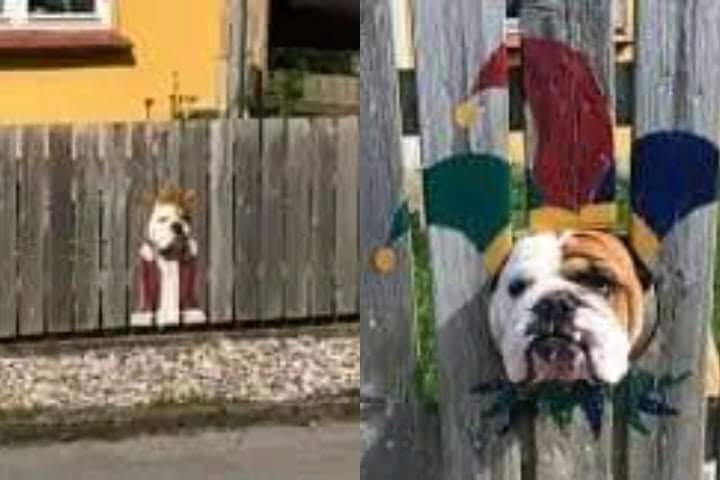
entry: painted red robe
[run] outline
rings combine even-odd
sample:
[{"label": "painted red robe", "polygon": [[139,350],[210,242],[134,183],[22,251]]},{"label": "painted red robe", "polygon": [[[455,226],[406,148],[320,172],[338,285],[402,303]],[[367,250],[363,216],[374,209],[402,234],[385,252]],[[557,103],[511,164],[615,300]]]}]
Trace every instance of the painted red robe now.
[{"label": "painted red robe", "polygon": [[[157,325],[187,323],[201,323],[205,321],[205,315],[199,308],[196,292],[197,260],[195,245],[192,241],[188,248],[174,259],[163,258],[149,244],[145,243],[140,250],[140,264],[138,270],[138,286],[139,310],[133,314],[133,326],[152,326],[154,320]],[[176,292],[164,292],[162,288],[175,288]],[[163,295],[165,295],[165,305],[163,305]],[[177,274],[177,278],[171,277]]]}]

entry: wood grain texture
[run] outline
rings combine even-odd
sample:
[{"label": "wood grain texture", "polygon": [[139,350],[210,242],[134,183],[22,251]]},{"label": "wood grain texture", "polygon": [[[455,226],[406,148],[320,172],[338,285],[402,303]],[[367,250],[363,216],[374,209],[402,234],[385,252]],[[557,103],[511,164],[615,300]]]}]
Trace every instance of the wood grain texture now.
[{"label": "wood grain texture", "polygon": [[168,186],[180,186],[181,182],[181,170],[180,166],[181,156],[182,140],[184,132],[184,123],[177,121],[165,123],[163,128],[157,132],[157,143],[158,151],[154,162],[155,166],[155,174],[158,185],[158,189]]},{"label": "wood grain texture", "polygon": [[306,172],[303,174],[306,178],[308,206],[306,211],[307,257],[305,265],[305,308],[308,316],[317,310],[316,297],[317,286],[321,281],[320,263],[318,259],[322,253],[318,236],[319,210],[318,206],[322,179],[320,174],[321,164],[324,160],[319,140],[318,128],[312,119],[309,124],[308,139],[303,148],[303,154],[305,158],[305,166]]},{"label": "wood grain texture", "polygon": [[309,313],[314,317],[329,316],[334,313],[333,296],[334,286],[335,224],[335,178],[337,158],[337,126],[335,121],[331,119],[314,119],[312,123],[312,133],[311,137],[317,144],[317,150],[318,156],[312,168],[311,207],[311,258],[313,274],[313,279],[311,289],[309,293],[311,305]]},{"label": "wood grain texture", "polygon": [[358,297],[357,281],[358,275],[358,186],[359,162],[358,141],[359,135],[357,119],[349,117],[339,120],[338,131],[338,163],[336,172],[335,211],[335,259],[334,286],[335,296],[334,301],[336,314],[342,316],[357,313]]},{"label": "wood grain texture", "polygon": [[226,115],[230,118],[236,118],[242,116],[245,106],[245,70],[246,54],[245,50],[246,42],[245,36],[246,0],[229,0],[226,4],[225,21],[224,48],[226,56],[225,74],[226,78],[225,89]]},{"label": "wood grain texture", "polygon": [[[603,92],[609,99],[607,107],[612,109],[614,95],[613,40],[613,29],[612,0],[530,0],[523,3],[521,18],[521,29],[528,37],[556,40],[583,54]],[[612,414],[606,414],[603,428],[603,434],[600,440],[595,440],[582,415],[577,415],[568,429],[560,430],[551,422],[539,419],[534,427],[535,437],[533,444],[535,449],[535,478],[539,480],[556,480],[584,478],[605,479],[613,478]],[[535,152],[536,140],[532,134],[527,136],[526,152]],[[572,181],[573,172],[567,172],[568,183]],[[532,116],[529,114],[528,125],[532,125]],[[568,139],[573,142],[582,142],[582,139]]]},{"label": "wood grain texture", "polygon": [[153,181],[153,195],[157,194],[158,190],[164,185],[172,183],[172,179],[167,179],[166,168],[167,160],[168,144],[170,136],[169,130],[173,129],[173,123],[167,122],[161,123],[153,123],[148,126],[149,132],[147,151],[152,167],[151,173]]},{"label": "wood grain texture", "polygon": [[128,267],[129,255],[127,236],[127,215],[128,207],[127,194],[129,183],[127,168],[132,146],[131,129],[125,124],[110,124],[103,129],[103,193],[102,224],[102,267],[103,271],[102,312],[102,329],[107,330],[121,330],[128,326],[129,307],[128,303],[129,291]]},{"label": "wood grain texture", "polygon": [[284,202],[284,173],[288,155],[288,124],[286,119],[266,119],[262,121],[263,140],[262,163],[261,173],[262,185],[260,236],[260,257],[259,276],[260,310],[262,319],[283,319],[284,309],[284,288],[286,275],[284,261],[285,224],[286,206]]},{"label": "wood grain texture", "polygon": [[101,192],[103,184],[102,177],[103,169],[98,152],[99,130],[97,126],[75,128],[75,155],[74,160],[76,167],[76,233],[77,273],[74,286],[76,301],[76,312],[75,331],[80,332],[100,330],[100,300],[102,275],[101,266]]},{"label": "wood grain texture", "polygon": [[394,246],[398,261],[397,268],[388,275],[379,275],[369,266],[373,250],[386,243],[393,212],[402,197],[401,186],[402,168],[400,142],[401,134],[397,77],[394,69],[389,2],[381,0],[361,0],[361,104],[360,127],[361,132],[359,177],[360,308],[361,334],[361,401],[363,448],[360,472],[361,480],[388,480],[417,478],[436,480],[442,478],[438,456],[439,424],[424,421],[424,417],[416,410],[410,393],[414,363],[413,338],[413,307],[411,293],[410,254],[409,243],[405,237]]},{"label": "wood grain texture", "polygon": [[245,42],[244,79],[246,100],[252,98],[255,102],[262,101],[261,97],[268,72],[269,54],[270,24],[272,0],[245,0],[245,11],[246,17],[244,37]]},{"label": "wood grain texture", "polygon": [[47,146],[47,129],[43,127],[25,127],[22,133],[22,157],[19,161],[19,204],[18,247],[20,303],[18,317],[19,335],[41,335],[44,331],[44,310],[43,295],[44,273],[43,269],[44,253],[42,238],[43,227],[45,223],[46,181],[46,172],[43,167]]},{"label": "wood grain texture", "polygon": [[235,210],[235,318],[239,321],[261,319],[258,269],[261,253],[260,247],[261,217],[261,153],[259,120],[238,120],[233,123],[233,133],[232,154],[236,176],[235,197],[236,201]]},{"label": "wood grain texture", "polygon": [[577,479],[581,478],[604,479],[614,478],[613,453],[612,409],[606,409],[603,425],[603,433],[599,439],[595,438],[582,412],[576,411],[570,425],[565,428],[559,428],[551,418],[547,417],[538,418],[535,423],[534,434],[534,452],[533,457],[535,461],[532,475],[537,479]]},{"label": "wood grain texture", "polygon": [[208,307],[209,321],[213,323],[230,323],[234,317],[233,305],[234,293],[234,260],[233,243],[234,208],[235,200],[233,194],[234,174],[231,144],[234,133],[231,127],[232,122],[215,121],[210,124],[210,139],[209,187],[208,196],[209,221],[208,230],[209,234],[208,271],[209,303]]},{"label": "wood grain texture", "polygon": [[247,3],[247,53],[249,57],[247,64],[249,68],[255,68],[264,71],[268,68],[269,28],[270,23],[271,5],[270,0],[254,0]]},{"label": "wood grain texture", "polygon": [[[343,232],[337,227],[334,179],[342,148],[351,158],[357,145],[357,132],[339,143],[337,121],[272,120],[264,144],[259,121],[233,119],[152,124],[141,123],[7,128],[0,129],[0,219],[5,219],[8,234],[0,237],[0,251],[7,251],[0,263],[8,283],[0,295],[0,308],[8,310],[0,322],[0,337],[127,329],[129,312],[138,307],[137,269],[139,248],[145,236],[149,211],[158,189],[176,184],[195,190],[198,195],[195,232],[200,248],[200,298],[213,312],[211,319],[218,322],[288,318],[305,319],[319,313],[309,307],[320,303],[322,316],[332,315],[337,292],[336,235],[354,236],[358,230]],[[268,266],[270,282],[265,286],[258,275],[264,258]],[[345,255],[351,272],[355,270],[350,244]],[[357,189],[350,171],[346,187],[356,195]],[[342,271],[349,283],[353,274]],[[313,247],[313,234],[321,240]],[[352,292],[353,284],[342,287]]]},{"label": "wood grain texture", "polygon": [[184,130],[182,134],[180,157],[180,184],[184,188],[195,192],[195,203],[192,227],[192,233],[198,245],[197,263],[198,273],[195,287],[200,308],[207,313],[208,301],[208,280],[207,276],[209,241],[209,227],[208,223],[210,218],[209,205],[208,176],[210,157],[210,139],[209,122],[205,120],[193,120],[184,125]]},{"label": "wood grain texture", "polygon": [[[658,313],[660,326],[654,350],[643,359],[643,366],[659,372],[673,372],[692,371],[693,376],[670,395],[670,402],[680,410],[680,416],[656,423],[650,438],[629,434],[628,478],[684,479],[695,480],[702,478],[705,430],[705,404],[703,393],[704,351],[707,323],[712,314],[713,296],[712,285],[715,254],[716,211],[714,204],[696,211],[676,225],[663,242],[658,273]],[[640,137],[657,131],[680,131],[696,134],[716,144],[720,103],[720,64],[717,60],[720,54],[720,3],[710,0],[691,0],[679,2],[657,2],[650,0],[640,0],[637,5],[637,44],[635,136]]]},{"label": "wood grain texture", "polygon": [[17,328],[18,286],[16,282],[17,274],[17,213],[18,209],[16,185],[17,187],[18,162],[16,156],[17,144],[19,140],[16,128],[2,128],[0,132],[0,223],[3,227],[0,236],[0,338],[14,338],[17,334]]},{"label": "wood grain texture", "polygon": [[67,333],[73,330],[75,307],[75,292],[67,286],[72,286],[76,275],[75,226],[76,221],[74,192],[76,175],[72,158],[72,126],[52,126],[49,131],[49,153],[44,166],[48,175],[47,219],[43,231],[43,241],[45,252],[43,296],[47,331],[51,333]]},{"label": "wood grain texture", "polygon": [[150,212],[151,203],[155,193],[151,148],[152,132],[148,123],[131,124],[131,153],[126,160],[127,165],[128,185],[127,197],[128,213],[127,217],[128,223],[128,256],[129,310],[134,311],[140,307],[140,289],[139,274],[140,259],[139,255],[140,249],[146,237],[147,224]]},{"label": "wood grain texture", "polygon": [[[486,285],[489,279],[483,268],[483,258],[468,240],[458,234],[430,228],[430,243],[434,281],[440,381],[439,396],[442,425],[444,480],[516,479],[520,477],[519,447],[513,438],[495,436],[495,427],[481,413],[483,406],[470,395],[471,386],[503,375],[500,360],[493,356],[487,326]],[[458,0],[450,3],[431,0],[417,0],[416,7],[417,73],[423,158],[424,166],[430,166],[454,154],[472,151],[495,154],[504,157],[507,134],[507,92],[495,88],[486,94],[482,118],[468,130],[461,129],[453,122],[455,106],[467,98],[477,72],[503,40],[505,1]]]},{"label": "wood grain texture", "polygon": [[290,152],[285,172],[286,192],[286,201],[289,209],[286,221],[285,261],[287,266],[288,276],[285,286],[285,314],[288,319],[297,319],[306,318],[309,313],[309,285],[312,265],[311,260],[311,192],[313,164],[317,161],[317,156],[313,151],[317,145],[310,140],[312,132],[309,119],[291,119],[290,124],[288,144]]}]

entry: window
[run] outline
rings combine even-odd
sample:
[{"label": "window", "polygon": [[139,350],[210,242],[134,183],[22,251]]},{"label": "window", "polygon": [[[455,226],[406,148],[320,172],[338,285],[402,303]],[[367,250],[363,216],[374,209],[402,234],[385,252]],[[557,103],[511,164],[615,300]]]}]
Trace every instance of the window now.
[{"label": "window", "polygon": [[96,13],[96,4],[95,0],[29,0],[28,5],[28,10],[31,15],[44,14],[52,15],[73,14],[79,13],[92,14]]},{"label": "window", "polygon": [[519,0],[507,0],[507,7],[506,16],[509,18],[515,18],[519,17],[521,2],[523,1]]},{"label": "window", "polygon": [[111,27],[111,0],[0,0],[0,28],[15,28],[36,29],[40,28],[71,29]]},{"label": "window", "polygon": [[[613,9],[615,32],[621,35],[631,35],[632,12],[633,6],[631,0],[614,0]],[[507,0],[506,15],[506,26],[511,33],[519,31],[519,19],[520,13],[524,0]]]}]

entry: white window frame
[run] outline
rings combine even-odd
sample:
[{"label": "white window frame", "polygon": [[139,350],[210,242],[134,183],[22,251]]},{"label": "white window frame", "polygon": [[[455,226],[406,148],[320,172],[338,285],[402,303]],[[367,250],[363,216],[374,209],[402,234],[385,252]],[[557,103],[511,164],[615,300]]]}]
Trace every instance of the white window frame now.
[{"label": "white window frame", "polygon": [[29,0],[4,0],[4,8],[0,13],[0,29],[26,29],[31,30],[40,29],[57,30],[107,29],[112,28],[113,2],[118,0],[96,0],[96,11],[92,13],[33,14],[29,13]]},{"label": "white window frame", "polygon": [[[633,36],[634,0],[615,0],[613,12],[614,16],[613,21],[615,36],[630,40]],[[505,30],[506,34],[520,34],[520,21],[519,17],[507,17],[505,21]]]}]

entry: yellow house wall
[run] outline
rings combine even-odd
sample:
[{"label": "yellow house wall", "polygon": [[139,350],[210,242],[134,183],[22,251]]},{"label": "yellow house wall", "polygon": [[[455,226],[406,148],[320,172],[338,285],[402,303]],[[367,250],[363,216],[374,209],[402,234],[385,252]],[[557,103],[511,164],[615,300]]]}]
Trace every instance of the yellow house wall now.
[{"label": "yellow house wall", "polygon": [[223,0],[115,0],[114,22],[118,31],[132,42],[134,61],[133,65],[112,65],[89,56],[82,59],[85,65],[68,67],[45,65],[40,61],[29,67],[26,60],[13,61],[0,57],[0,123],[68,122],[141,120],[146,118],[145,98],[151,98],[155,101],[150,115],[152,120],[165,120],[171,117],[169,96],[173,93],[173,72],[177,72],[179,94],[197,96],[196,108],[222,108],[223,88]]}]

